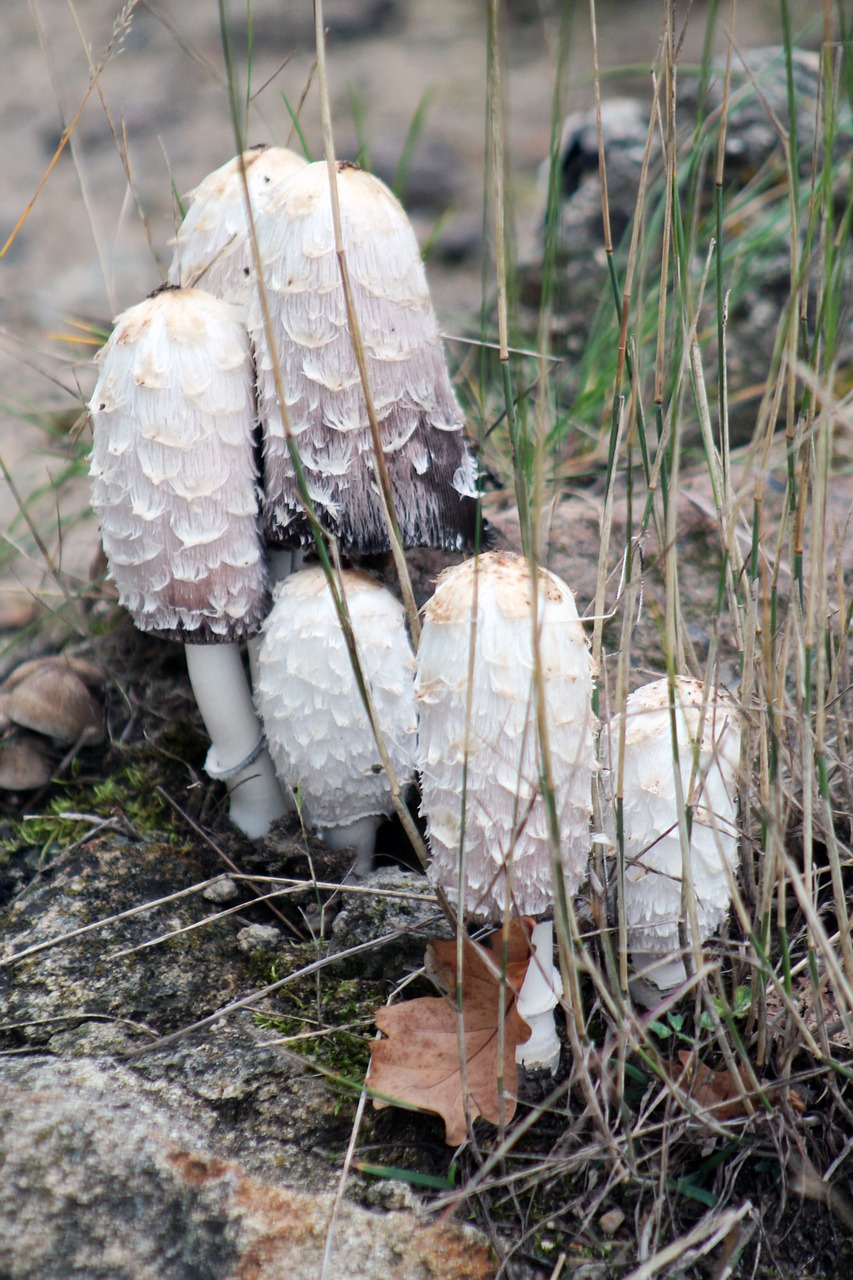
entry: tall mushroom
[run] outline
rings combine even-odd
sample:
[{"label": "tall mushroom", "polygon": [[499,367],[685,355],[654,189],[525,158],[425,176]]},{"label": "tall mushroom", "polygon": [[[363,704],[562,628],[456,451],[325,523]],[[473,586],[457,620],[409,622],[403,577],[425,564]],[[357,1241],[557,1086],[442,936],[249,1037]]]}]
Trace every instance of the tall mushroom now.
[{"label": "tall mushroom", "polygon": [[692,813],[687,854],[700,944],[719,928],[728,913],[731,896],[730,885],[738,866],[738,832],[736,818],[736,782],[740,749],[740,731],[737,704],[722,688],[706,688],[701,680],[678,676],[674,688],[675,747],[666,678],[644,685],[628,697],[624,713],[612,717],[609,730],[612,786],[615,781],[620,737],[624,727],[625,742],[622,775],[624,846],[624,904],[630,953],[640,981],[635,990],[642,1001],[651,994],[642,983],[651,983],[658,992],[672,989],[686,978],[679,931],[692,946],[691,914],[684,901],[684,856],[679,820],[678,778],[682,800]]},{"label": "tall mushroom", "polygon": [[[519,1001],[519,1011],[532,1028],[532,1037],[518,1049],[518,1061],[555,1070],[561,1052],[552,1012],[560,993],[559,976],[553,969],[553,860],[546,801],[542,793],[543,755],[537,721],[537,662],[545,690],[545,719],[559,834],[559,859],[567,895],[576,893],[585,876],[590,843],[591,787],[595,763],[591,701],[592,661],[570,589],[553,574],[539,568],[535,590],[529,563],[524,558],[504,552],[484,554],[442,574],[426,610],[417,663],[416,692],[419,714],[418,763],[431,857],[430,875],[473,920],[499,921],[508,901],[514,914],[547,917],[534,928],[534,951]],[[460,849],[465,882],[460,887]]]},{"label": "tall mushroom", "polygon": [[[460,548],[472,542],[476,514],[474,461],[462,434],[462,416],[453,393],[416,239],[401,205],[378,179],[352,165],[340,165],[337,174],[343,242],[389,482],[404,544]],[[257,212],[257,238],[289,420],[318,518],[348,552],[376,553],[391,547],[377,484],[367,408],[354,349],[336,249],[328,167],[316,162],[273,190]],[[292,548],[311,544],[311,530],[300,499],[278,402],[273,358],[258,297],[252,296],[248,308],[248,323],[256,354],[260,418],[264,428],[264,530],[269,544]]]},{"label": "tall mushroom", "polygon": [[[197,284],[223,300],[246,305],[252,286],[252,257],[240,156],[236,156],[206,176],[189,195],[190,205],[176,236],[173,258],[168,273],[168,282],[173,285],[192,286]],[[242,158],[254,215],[272,190],[305,166],[305,160],[285,147],[260,146],[244,152]]]},{"label": "tall mushroom", "polygon": [[247,335],[235,308],[198,289],[166,288],[118,316],[112,335],[99,355],[100,371],[90,405],[94,440],[91,464],[92,496],[111,576],[138,629],[184,643],[191,684],[212,743],[205,767],[210,776],[223,779],[230,791],[230,819],[250,837],[261,836],[286,807],[263,738],[242,664],[239,643],[257,631],[266,613],[268,594],[258,521],[258,484],[253,450],[255,423],[252,366]]},{"label": "tall mushroom", "polygon": [[[390,788],[356,681],[349,652],[324,571],[315,565],[295,573],[276,588],[274,605],[263,627],[256,695],[276,769],[298,796],[304,822],[332,847],[354,846],[358,852],[357,874],[370,869],[378,823],[394,809]],[[414,693],[414,658],[401,605],[384,586],[362,572],[345,570],[339,578],[356,641],[361,669],[369,685],[379,726],[397,779],[404,785],[413,778],[416,725]]]}]

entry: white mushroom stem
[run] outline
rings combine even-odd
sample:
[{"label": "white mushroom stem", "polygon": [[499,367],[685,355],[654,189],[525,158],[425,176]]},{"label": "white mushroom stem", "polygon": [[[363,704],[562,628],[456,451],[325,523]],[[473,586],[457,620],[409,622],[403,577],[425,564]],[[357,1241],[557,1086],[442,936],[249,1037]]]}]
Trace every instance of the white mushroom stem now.
[{"label": "white mushroom stem", "polygon": [[535,925],[531,937],[531,955],[526,975],[517,999],[517,1012],[531,1028],[531,1035],[528,1041],[516,1047],[516,1062],[528,1069],[547,1070],[555,1075],[559,1062],[561,1047],[557,1032],[554,1011],[563,990],[560,972],[553,966],[553,921],[542,921]]},{"label": "white mushroom stem", "polygon": [[199,710],[212,742],[204,767],[210,777],[224,781],[230,795],[230,819],[248,838],[257,839],[267,833],[273,821],[287,812],[287,805],[266,747],[237,644],[187,645],[185,649],[188,672]]},{"label": "white mushroom stem", "polygon": [[326,845],[333,849],[353,848],[357,855],[353,870],[353,877],[357,879],[365,877],[372,871],[376,840],[380,819],[379,815],[370,815],[339,826],[321,828],[318,833]]}]

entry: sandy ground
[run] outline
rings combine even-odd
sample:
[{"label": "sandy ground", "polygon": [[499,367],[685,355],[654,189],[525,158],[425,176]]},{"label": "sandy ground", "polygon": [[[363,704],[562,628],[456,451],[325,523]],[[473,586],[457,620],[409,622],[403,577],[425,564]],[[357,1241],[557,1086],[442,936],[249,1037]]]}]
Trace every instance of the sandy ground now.
[{"label": "sandy ground", "polygon": [[[29,493],[62,470],[40,423],[46,413],[61,413],[66,423],[77,416],[93,381],[87,348],[59,340],[75,319],[108,327],[111,317],[161,283],[177,216],[172,190],[183,193],[234,152],[216,1],[138,3],[91,93],[90,67],[100,65],[113,37],[118,0],[5,0],[0,45],[0,237],[4,241],[30,202],[57,147],[64,125],[80,113],[72,136],[0,266],[0,455],[22,493]],[[393,173],[409,123],[426,93],[431,97],[411,186],[414,221],[423,241],[439,230],[429,272],[439,316],[450,333],[479,306],[480,232],[484,177],[485,4],[459,0],[327,0],[329,66],[337,151],[343,158],[357,151],[356,116],[369,143],[371,164],[384,175]],[[557,6],[513,0],[506,36],[511,189],[522,226],[536,203],[536,170],[549,144]],[[292,139],[285,97],[295,106],[308,86],[313,58],[311,0],[253,0],[254,42],[249,142]],[[658,46],[663,7],[659,0],[599,3],[599,38],[607,91],[648,91],[648,69]],[[59,543],[55,505],[47,501],[39,511],[40,525],[66,573],[84,576],[97,540],[91,521],[73,526]],[[590,29],[586,4],[573,6],[566,108],[592,105]],[[744,48],[778,39],[778,4],[752,0],[740,6],[735,37]],[[37,555],[17,562],[3,574],[7,602],[40,577],[43,565]],[[315,156],[320,154],[318,93],[311,83],[301,112],[307,141]],[[682,57],[697,58],[703,38],[705,5],[695,4]],[[238,50],[245,47],[245,5],[226,4]],[[8,487],[0,484],[0,529],[8,530],[17,508]],[[63,494],[64,510],[77,513],[86,505],[83,479]],[[791,6],[798,26],[809,16],[809,6],[799,0]],[[127,173],[113,134],[126,141]]]}]

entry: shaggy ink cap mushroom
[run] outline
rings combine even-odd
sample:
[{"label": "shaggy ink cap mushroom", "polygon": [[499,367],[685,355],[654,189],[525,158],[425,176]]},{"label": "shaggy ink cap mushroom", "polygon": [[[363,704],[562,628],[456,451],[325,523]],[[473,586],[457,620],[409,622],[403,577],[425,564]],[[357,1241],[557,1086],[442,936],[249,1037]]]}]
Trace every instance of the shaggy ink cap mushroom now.
[{"label": "shaggy ink cap mushroom", "polygon": [[112,580],[138,629],[184,643],[191,683],[212,743],[206,771],[223,779],[231,792],[231,820],[250,836],[262,835],[285,807],[263,740],[237,645],[258,630],[269,601],[259,528],[257,471],[255,466],[253,372],[247,335],[235,308],[201,290],[164,288],[118,317],[111,337],[99,355],[100,372],[90,405],[93,426],[92,497]]},{"label": "shaggy ink cap mushroom", "polygon": [[[252,289],[253,264],[240,156],[236,156],[205,177],[188,196],[190,205],[175,238],[173,258],[168,273],[168,283],[187,287],[196,284],[223,300],[245,305]],[[306,166],[305,161],[290,149],[264,145],[247,150],[242,157],[254,216],[272,190]]]},{"label": "shaggy ink cap mushroom", "polygon": [[[679,936],[681,925],[691,946],[690,914],[682,910],[683,857],[676,786],[677,768],[684,802],[692,807],[689,853],[700,945],[723,924],[730,906],[730,884],[738,869],[738,832],[736,818],[736,783],[740,751],[740,729],[737,705],[723,688],[706,688],[701,680],[680,676],[675,681],[675,717],[678,747],[676,767],[666,677],[638,689],[628,697],[624,713],[625,745],[622,781],[624,846],[624,903],[629,947],[634,967],[642,980],[635,992],[641,1001],[656,994],[643,984],[650,983],[658,994],[679,985],[686,977]],[[616,760],[623,716],[621,712],[609,721],[609,751]]]},{"label": "shaggy ink cap mushroom", "polygon": [[[472,544],[476,518],[476,465],[463,433],[462,415],[453,393],[417,241],[403,208],[380,180],[352,165],[342,164],[337,172],[343,243],[392,497],[404,546],[466,547]],[[336,247],[328,167],[315,162],[275,189],[258,210],[256,233],[289,421],[317,518],[347,552],[370,554],[389,550],[390,542],[374,467],[372,433],[349,324]],[[290,548],[313,545],[312,532],[301,501],[277,397],[274,363],[258,298],[252,295],[248,307],[248,325],[255,348],[260,416],[264,433],[264,531],[269,544]]]},{"label": "shaggy ink cap mushroom", "polygon": [[[264,625],[258,660],[257,702],[277,772],[299,798],[304,823],[332,847],[355,847],[359,854],[356,872],[369,871],[379,821],[394,811],[391,790],[353,671],[351,658],[324,570],[315,565],[298,571],[276,587],[274,605]],[[399,784],[407,784],[414,775],[416,720],[414,693],[414,657],[406,629],[403,608],[387,588],[365,573],[344,569],[339,580],[357,646],[362,673],[370,688],[379,727]]]},{"label": "shaggy ink cap mushroom", "polygon": [[[541,754],[536,712],[536,661],[545,684],[546,724],[560,837],[560,860],[567,894],[575,895],[585,877],[589,852],[595,721],[591,706],[592,666],[588,646],[570,589],[547,569],[537,569],[535,618],[538,632],[538,660],[534,643],[534,582],[527,559],[503,552],[484,554],[442,574],[426,610],[417,661],[416,692],[419,716],[418,764],[431,858],[430,877],[475,921],[500,921],[508,894],[514,914],[550,918],[554,904],[553,863],[547,807],[541,791]],[[534,1029],[531,1041],[519,1048],[519,1061],[555,1068],[560,1053],[552,1011],[560,992],[559,977],[553,972],[551,922],[538,924],[535,947],[518,1008]],[[476,591],[475,644],[469,689],[469,658]],[[459,885],[459,852],[464,823],[464,886]]]}]

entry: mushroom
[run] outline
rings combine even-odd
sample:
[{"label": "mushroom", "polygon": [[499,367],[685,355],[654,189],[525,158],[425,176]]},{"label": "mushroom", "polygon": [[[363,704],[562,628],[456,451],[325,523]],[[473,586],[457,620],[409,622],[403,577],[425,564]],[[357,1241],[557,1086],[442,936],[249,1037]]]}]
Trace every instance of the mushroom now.
[{"label": "mushroom", "polygon": [[28,661],[16,668],[0,687],[0,719],[53,739],[64,745],[101,743],[104,737],[103,708],[89,691],[87,684],[101,685],[103,678],[99,670],[88,663],[72,657],[58,656]]},{"label": "mushroom", "polygon": [[[736,781],[740,749],[740,731],[737,705],[723,689],[704,686],[703,681],[680,675],[674,684],[675,748],[670,712],[668,679],[662,678],[638,689],[628,697],[624,713],[625,744],[622,777],[624,848],[624,902],[629,948],[639,980],[633,992],[643,1004],[678,985],[686,978],[679,931],[683,928],[688,947],[705,941],[724,923],[730,904],[730,883],[738,868],[738,833],[736,821]],[[690,806],[689,855],[698,938],[692,936],[690,914],[683,901],[683,856],[676,777],[680,777],[681,802]],[[612,763],[617,759],[624,716],[621,712],[610,720],[609,749]],[[611,781],[617,765],[611,764]]]},{"label": "mushroom", "polygon": [[[480,556],[442,574],[426,609],[417,662],[416,693],[419,715],[418,763],[431,857],[430,876],[475,921],[498,921],[508,901],[513,914],[544,917],[533,930],[533,954],[519,998],[519,1013],[532,1027],[531,1039],[517,1050],[520,1063],[556,1070],[560,1052],[553,1012],[562,988],[553,964],[554,866],[546,801],[542,794],[543,758],[537,719],[536,663],[545,686],[545,721],[560,840],[559,857],[566,894],[575,895],[585,877],[589,849],[595,722],[591,707],[592,663],[571,590],[547,569],[537,569],[535,615],[532,572],[526,558],[499,551]],[[460,848],[463,856],[464,887],[459,888]],[[534,647],[534,616],[538,639]]]},{"label": "mushroom", "polygon": [[[200,284],[209,292],[227,301],[245,305],[250,294],[253,265],[240,156],[236,156],[206,176],[188,196],[191,203],[174,241],[175,248],[168,274],[169,284],[184,286]],[[270,191],[304,167],[306,161],[287,148],[261,145],[244,152],[242,158],[254,215]]]},{"label": "mushroom", "polygon": [[[404,546],[464,547],[472,542],[476,517],[475,462],[462,434],[462,415],[453,393],[416,239],[402,206],[378,178],[346,163],[336,171],[343,243],[390,487]],[[334,234],[329,173],[326,163],[313,163],[271,192],[257,212],[257,240],[290,424],[318,519],[348,552],[374,553],[389,550],[390,542],[375,474],[372,435],[348,318]],[[272,358],[259,299],[253,295],[248,304],[248,325],[255,348],[260,418],[264,428],[264,531],[269,544],[288,548],[313,545],[311,529],[302,504],[278,403]]]},{"label": "mushroom", "polygon": [[104,548],[121,603],[129,610],[138,629],[184,643],[190,680],[212,743],[206,764],[208,775],[224,780],[230,792],[230,818],[248,837],[260,837],[286,806],[266,749],[241,660],[239,643],[257,631],[267,610],[268,594],[258,523],[258,488],[253,449],[255,425],[252,366],[246,332],[236,308],[200,290],[165,288],[122,314],[99,357],[100,372],[90,405],[94,439],[91,467],[93,505],[100,522]]},{"label": "mushroom", "polygon": [[[298,795],[304,824],[333,848],[354,847],[357,851],[356,874],[370,870],[379,821],[393,811],[391,791],[360,694],[334,600],[322,568],[313,566],[298,571],[276,587],[274,605],[263,627],[256,698],[277,772]],[[414,657],[406,630],[403,607],[386,588],[362,571],[344,570],[339,579],[356,641],[361,669],[370,690],[379,726],[397,779],[404,784],[413,778],[416,728],[414,693]]]},{"label": "mushroom", "polygon": [[13,792],[39,789],[51,780],[51,766],[43,747],[43,740],[34,734],[17,732],[0,738],[0,789]]}]

